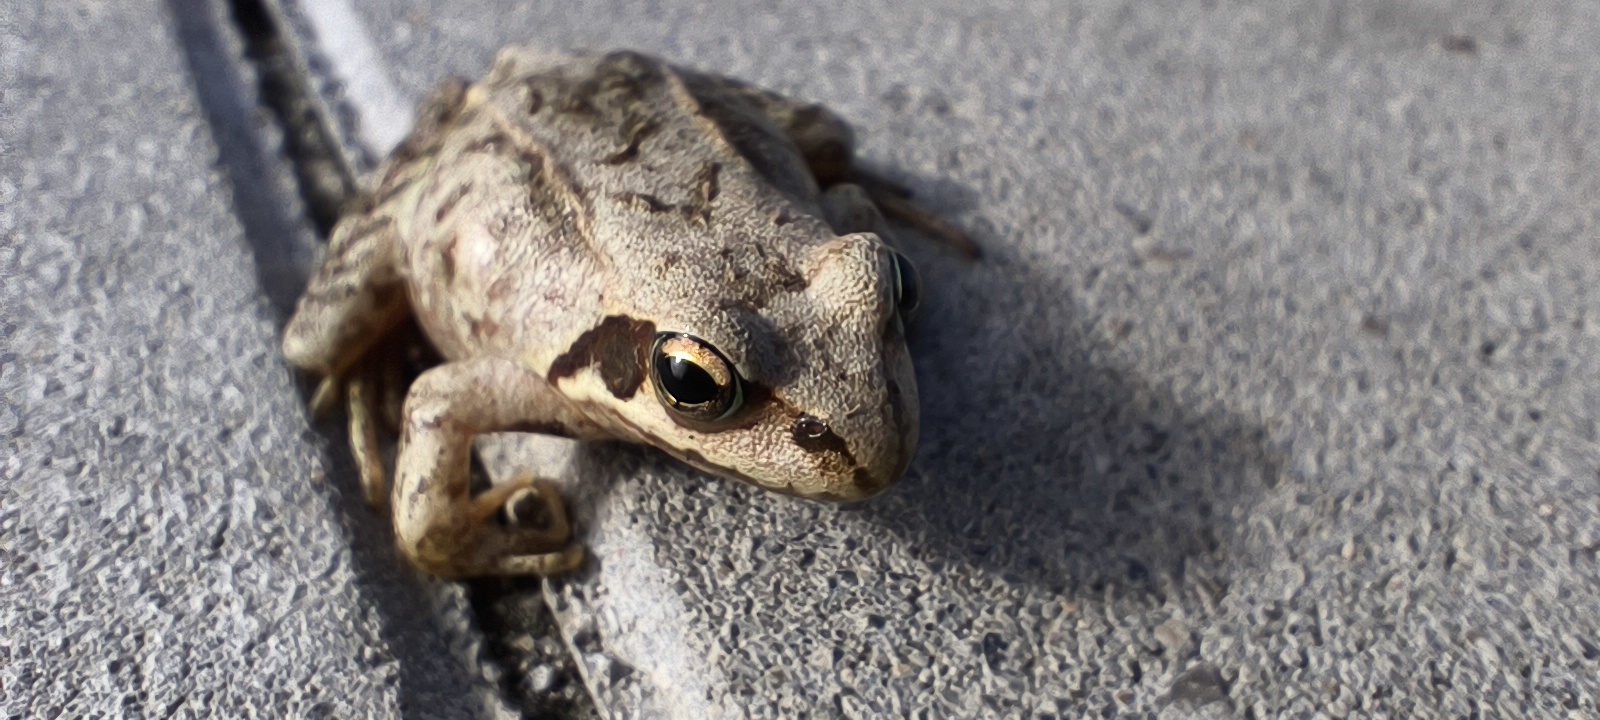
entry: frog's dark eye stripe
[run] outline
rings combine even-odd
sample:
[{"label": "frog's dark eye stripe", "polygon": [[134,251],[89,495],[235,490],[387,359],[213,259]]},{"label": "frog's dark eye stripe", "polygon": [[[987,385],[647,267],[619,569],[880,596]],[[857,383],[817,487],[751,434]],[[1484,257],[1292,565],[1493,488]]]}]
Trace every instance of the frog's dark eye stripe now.
[{"label": "frog's dark eye stripe", "polygon": [[715,348],[699,338],[683,333],[662,333],[657,335],[651,355],[651,376],[659,401],[670,410],[688,419],[704,422],[712,422],[726,418],[738,410],[743,402],[743,384],[732,364]]},{"label": "frog's dark eye stripe", "polygon": [[908,258],[896,251],[891,251],[894,263],[895,279],[895,300],[898,313],[903,323],[911,324],[920,306],[921,298],[921,281],[915,267]]}]

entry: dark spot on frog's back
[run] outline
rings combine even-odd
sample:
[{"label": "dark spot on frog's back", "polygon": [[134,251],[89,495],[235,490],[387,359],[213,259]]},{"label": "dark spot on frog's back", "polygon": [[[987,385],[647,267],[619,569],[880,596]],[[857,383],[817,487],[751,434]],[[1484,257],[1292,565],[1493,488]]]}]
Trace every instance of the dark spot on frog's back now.
[{"label": "dark spot on frog's back", "polygon": [[435,223],[443,222],[454,210],[458,203],[472,191],[473,184],[469,181],[462,183],[455,188],[440,202],[435,211]]},{"label": "dark spot on frog's back", "polygon": [[452,235],[450,239],[439,255],[441,263],[441,269],[447,283],[453,283],[455,278],[456,270],[456,261],[455,257],[456,247],[459,240],[459,235]]},{"label": "dark spot on frog's back", "polygon": [[412,131],[391,156],[390,165],[395,167],[434,151],[439,147],[443,128],[456,119],[461,111],[469,82],[460,78],[453,78],[444,82],[420,109]]},{"label": "dark spot on frog's back", "polygon": [[480,340],[486,337],[497,334],[501,329],[501,325],[495,321],[483,318],[468,318],[469,332],[471,338],[475,340]]},{"label": "dark spot on frog's back", "polygon": [[609,54],[599,60],[591,75],[575,82],[563,79],[557,80],[559,98],[553,103],[558,112],[576,115],[598,115],[606,110],[637,103],[643,96],[648,86],[660,76],[656,64],[647,57],[635,53],[623,51]]},{"label": "dark spot on frog's back", "polygon": [[670,205],[653,194],[632,192],[613,193],[609,197],[612,201],[625,205],[637,211],[649,213],[661,213],[674,209]]},{"label": "dark spot on frog's back", "polygon": [[527,95],[527,99],[525,105],[525,111],[530,115],[536,115],[544,108],[544,98],[543,94],[534,83],[525,81],[524,85]]},{"label": "dark spot on frog's back", "polygon": [[655,60],[636,52],[623,50],[609,53],[600,61],[596,74],[602,89],[615,92],[619,91],[627,97],[635,99],[643,95],[643,83],[660,77],[659,65]]},{"label": "dark spot on frog's back", "polygon": [[624,134],[622,147],[601,162],[608,165],[618,165],[627,163],[637,158],[640,147],[645,139],[655,132],[657,128],[655,123],[647,119],[634,117],[629,119],[625,124],[626,130]]},{"label": "dark spot on frog's back", "polygon": [[648,360],[647,355],[655,336],[655,327],[652,323],[614,314],[605,318],[596,326],[580,335],[564,353],[553,362],[549,370],[547,380],[553,383],[563,378],[574,376],[582,369],[594,366],[614,397],[625,400],[633,397],[644,382]]},{"label": "dark spot on frog's back", "polygon": [[495,131],[465,148],[465,153],[479,153],[495,155],[501,154],[508,148],[516,147],[516,144],[510,136],[500,131]]},{"label": "dark spot on frog's back", "polygon": [[692,220],[704,226],[710,224],[712,217],[712,205],[720,193],[719,175],[722,169],[720,163],[708,162],[703,164],[695,178],[696,188],[693,201],[685,209],[686,215]]}]

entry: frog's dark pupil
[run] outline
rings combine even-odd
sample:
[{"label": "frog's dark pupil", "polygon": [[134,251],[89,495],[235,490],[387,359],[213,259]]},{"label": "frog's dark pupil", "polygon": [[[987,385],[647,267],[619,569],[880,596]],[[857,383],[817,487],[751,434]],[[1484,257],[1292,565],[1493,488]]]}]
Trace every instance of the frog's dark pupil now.
[{"label": "frog's dark pupil", "polygon": [[712,376],[690,360],[677,356],[662,356],[657,358],[657,370],[665,389],[679,404],[696,405],[712,402],[719,396],[720,390]]}]

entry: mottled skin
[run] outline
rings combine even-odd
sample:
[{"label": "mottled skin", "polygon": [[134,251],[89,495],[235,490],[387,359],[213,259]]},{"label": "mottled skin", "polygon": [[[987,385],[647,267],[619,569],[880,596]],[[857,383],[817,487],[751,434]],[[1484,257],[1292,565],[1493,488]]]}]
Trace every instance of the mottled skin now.
[{"label": "mottled skin", "polygon": [[[400,547],[423,570],[448,577],[561,572],[581,563],[581,548],[569,546],[564,517],[537,531],[494,521],[502,506],[530,487],[560,508],[549,487],[522,480],[473,497],[468,481],[471,440],[479,432],[524,431],[648,444],[702,470],[804,498],[849,502],[879,494],[901,477],[914,451],[918,432],[917,388],[904,337],[906,304],[882,215],[852,178],[850,131],[832,113],[717,77],[685,71],[636,53],[568,57],[508,48],[484,81],[446,84],[425,106],[414,133],[379,170],[369,207],[345,218],[334,231],[328,254],[287,328],[283,351],[293,365],[349,385],[355,448],[370,495],[380,499],[386,489],[371,430],[375,401],[356,366],[393,328],[412,315],[446,361],[417,378],[405,400],[392,501]],[[702,417],[669,408],[652,352],[661,333],[688,333],[732,364],[742,402],[724,417]]]}]

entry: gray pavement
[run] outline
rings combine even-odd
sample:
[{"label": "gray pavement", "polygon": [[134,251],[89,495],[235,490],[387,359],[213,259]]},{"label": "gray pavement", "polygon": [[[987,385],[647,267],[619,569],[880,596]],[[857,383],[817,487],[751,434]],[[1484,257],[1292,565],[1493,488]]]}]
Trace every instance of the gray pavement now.
[{"label": "gray pavement", "polygon": [[624,716],[1017,717],[1214,713],[1228,716],[1597,714],[1600,514],[1596,216],[1600,9],[1591,3],[1185,3],[522,3],[425,1],[358,5],[358,13],[401,94],[419,99],[440,76],[478,74],[503,43],[641,48],[829,103],[857,124],[867,161],[898,176],[985,243],[990,256],[973,266],[925,244],[918,254],[931,295],[916,350],[925,405],[924,449],[905,485],[880,501],[849,509],[815,506],[700,477],[648,454],[582,453],[574,468],[600,570],[550,591],[604,705]]},{"label": "gray pavement", "polygon": [[472,662],[479,648],[459,588],[417,581],[387,549],[385,528],[326,478],[350,472],[307,427],[292,377],[276,355],[274,297],[291,297],[313,245],[275,153],[277,138],[254,105],[226,100],[253,96],[234,40],[213,35],[215,4],[135,2],[8,3],[0,23],[0,280],[0,715],[7,718],[480,717],[500,707]]},{"label": "gray pavement", "polygon": [[[977,236],[989,255],[972,265],[929,243],[909,242],[929,290],[915,351],[924,402],[923,448],[909,477],[889,496],[849,509],[809,504],[701,476],[645,450],[578,448],[564,469],[596,566],[543,588],[603,710],[616,717],[1597,717],[1600,703],[1600,167],[1600,6],[1587,2],[1293,2],[549,3],[420,0],[347,5],[366,44],[302,29],[312,69],[386,77],[407,105],[446,75],[477,75],[502,44],[641,48],[830,104],[856,124],[865,158]],[[21,53],[0,48],[10,126],[0,176],[0,276],[4,276],[0,492],[0,670],[7,713],[250,708],[269,717],[494,711],[478,684],[472,632],[448,586],[415,584],[389,553],[383,529],[356,507],[348,466],[306,429],[289,376],[273,353],[272,278],[250,261],[275,252],[239,221],[242,159],[221,175],[181,47],[148,2],[21,10]],[[317,83],[352,122],[382,111],[386,91]],[[348,126],[351,140],[381,145],[386,116]],[[488,447],[491,467],[523,464],[524,442]],[[167,110],[127,117],[133,98]]]}]

